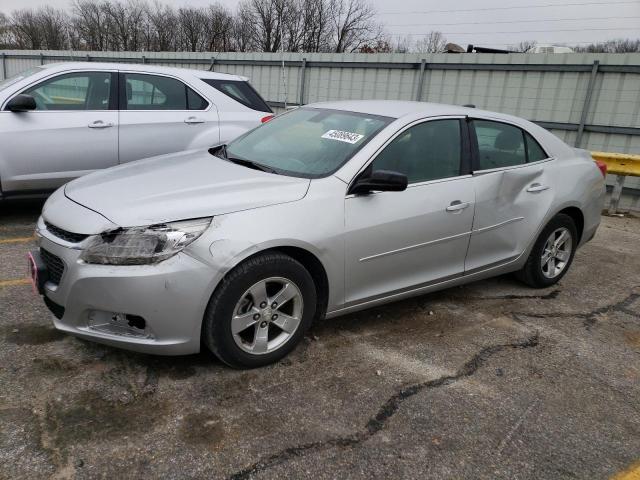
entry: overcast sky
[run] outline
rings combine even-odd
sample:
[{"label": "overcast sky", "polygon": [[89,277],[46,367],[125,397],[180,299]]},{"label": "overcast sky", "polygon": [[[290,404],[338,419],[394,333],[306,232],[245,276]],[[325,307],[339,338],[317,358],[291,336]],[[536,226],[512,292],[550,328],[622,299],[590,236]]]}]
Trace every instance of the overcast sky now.
[{"label": "overcast sky", "polygon": [[[464,45],[470,44],[499,47],[525,40],[535,40],[539,43],[559,43],[582,44],[614,38],[640,38],[640,0],[599,0],[510,0],[461,0],[443,2],[439,0],[372,0],[379,13],[379,20],[386,25],[388,31],[394,38],[398,35],[413,34],[416,40],[421,35],[434,29],[443,32],[448,41]],[[71,0],[0,0],[0,10],[7,13],[14,9],[50,5],[56,7],[68,8]],[[165,3],[175,6],[207,6],[211,0],[165,0]],[[219,0],[224,5],[235,11],[237,0]]]}]

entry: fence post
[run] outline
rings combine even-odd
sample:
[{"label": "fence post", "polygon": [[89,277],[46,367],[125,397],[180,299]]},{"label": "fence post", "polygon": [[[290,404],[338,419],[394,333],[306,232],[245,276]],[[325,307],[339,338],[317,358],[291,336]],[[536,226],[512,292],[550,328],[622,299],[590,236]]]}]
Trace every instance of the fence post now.
[{"label": "fence post", "polygon": [[581,145],[584,130],[589,110],[594,87],[596,78],[598,71],[599,65],[599,61],[595,60],[593,64],[584,102],[579,125],[576,137],[575,146],[579,148]]},{"label": "fence post", "polygon": [[142,64],[146,64],[146,56],[143,55],[142,58]]},{"label": "fence post", "polygon": [[210,60],[210,64],[209,71],[214,72],[215,66],[215,57],[212,56]]},{"label": "fence post", "polygon": [[303,57],[300,69],[299,90],[299,102],[298,100],[299,105],[304,105],[305,86],[306,76],[306,66],[307,60]]},{"label": "fence post", "polygon": [[618,208],[622,192],[625,179],[625,175],[615,175],[616,178],[613,190],[611,196],[608,211],[609,215],[613,215],[617,213]]},{"label": "fence post", "polygon": [[7,77],[6,58],[6,53],[3,52],[1,56],[2,62],[2,80],[5,80]]},{"label": "fence post", "polygon": [[426,59],[423,58],[421,61],[419,73],[418,83],[416,97],[416,101],[421,101],[423,88],[424,79],[426,63]]},{"label": "fence post", "polygon": [[44,65],[44,57],[43,53],[40,53],[39,55],[40,61],[40,65]]},{"label": "fence post", "polygon": [[86,62],[91,62],[91,58],[89,54],[87,54],[86,57]]}]

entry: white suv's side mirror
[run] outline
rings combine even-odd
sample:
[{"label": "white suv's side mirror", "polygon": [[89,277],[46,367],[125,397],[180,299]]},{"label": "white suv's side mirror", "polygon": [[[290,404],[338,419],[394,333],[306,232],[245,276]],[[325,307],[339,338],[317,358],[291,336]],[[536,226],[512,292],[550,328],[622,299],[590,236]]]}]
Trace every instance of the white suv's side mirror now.
[{"label": "white suv's side mirror", "polygon": [[37,106],[34,97],[24,94],[19,94],[14,97],[8,102],[6,107],[8,111],[17,112],[24,112],[37,109]]}]

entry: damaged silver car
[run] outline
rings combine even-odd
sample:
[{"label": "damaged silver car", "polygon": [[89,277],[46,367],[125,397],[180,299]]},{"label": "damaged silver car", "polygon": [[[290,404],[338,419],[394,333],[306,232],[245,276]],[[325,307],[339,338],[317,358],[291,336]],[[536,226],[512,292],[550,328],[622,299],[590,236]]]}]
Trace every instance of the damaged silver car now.
[{"label": "damaged silver car", "polygon": [[567,273],[577,249],[592,238],[598,228],[604,197],[604,173],[586,152],[571,148],[546,130],[520,118],[463,107],[400,101],[346,101],[310,105],[288,112],[228,143],[212,149],[189,151],[138,161],[85,176],[66,185],[49,198],[37,226],[39,250],[31,252],[29,261],[34,284],[53,313],[56,328],[90,340],[137,351],[169,355],[197,353],[203,344],[231,367],[258,367],[278,360],[292,350],[314,321],[513,271],[527,284],[535,288],[552,286]]}]

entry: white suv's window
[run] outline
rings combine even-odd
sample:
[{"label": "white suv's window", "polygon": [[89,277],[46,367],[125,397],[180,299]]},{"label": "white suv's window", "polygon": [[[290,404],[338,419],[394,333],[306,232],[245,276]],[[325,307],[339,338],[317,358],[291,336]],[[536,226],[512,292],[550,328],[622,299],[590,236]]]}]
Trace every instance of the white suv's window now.
[{"label": "white suv's window", "polygon": [[126,103],[123,108],[127,110],[203,110],[207,108],[208,102],[186,85],[177,79],[162,76],[143,74],[132,74],[126,73],[123,78],[126,91]]},{"label": "white suv's window", "polygon": [[107,72],[79,72],[60,75],[46,80],[22,93],[33,96],[36,102],[36,110],[58,111],[77,110],[108,110],[111,86],[111,74]]}]

